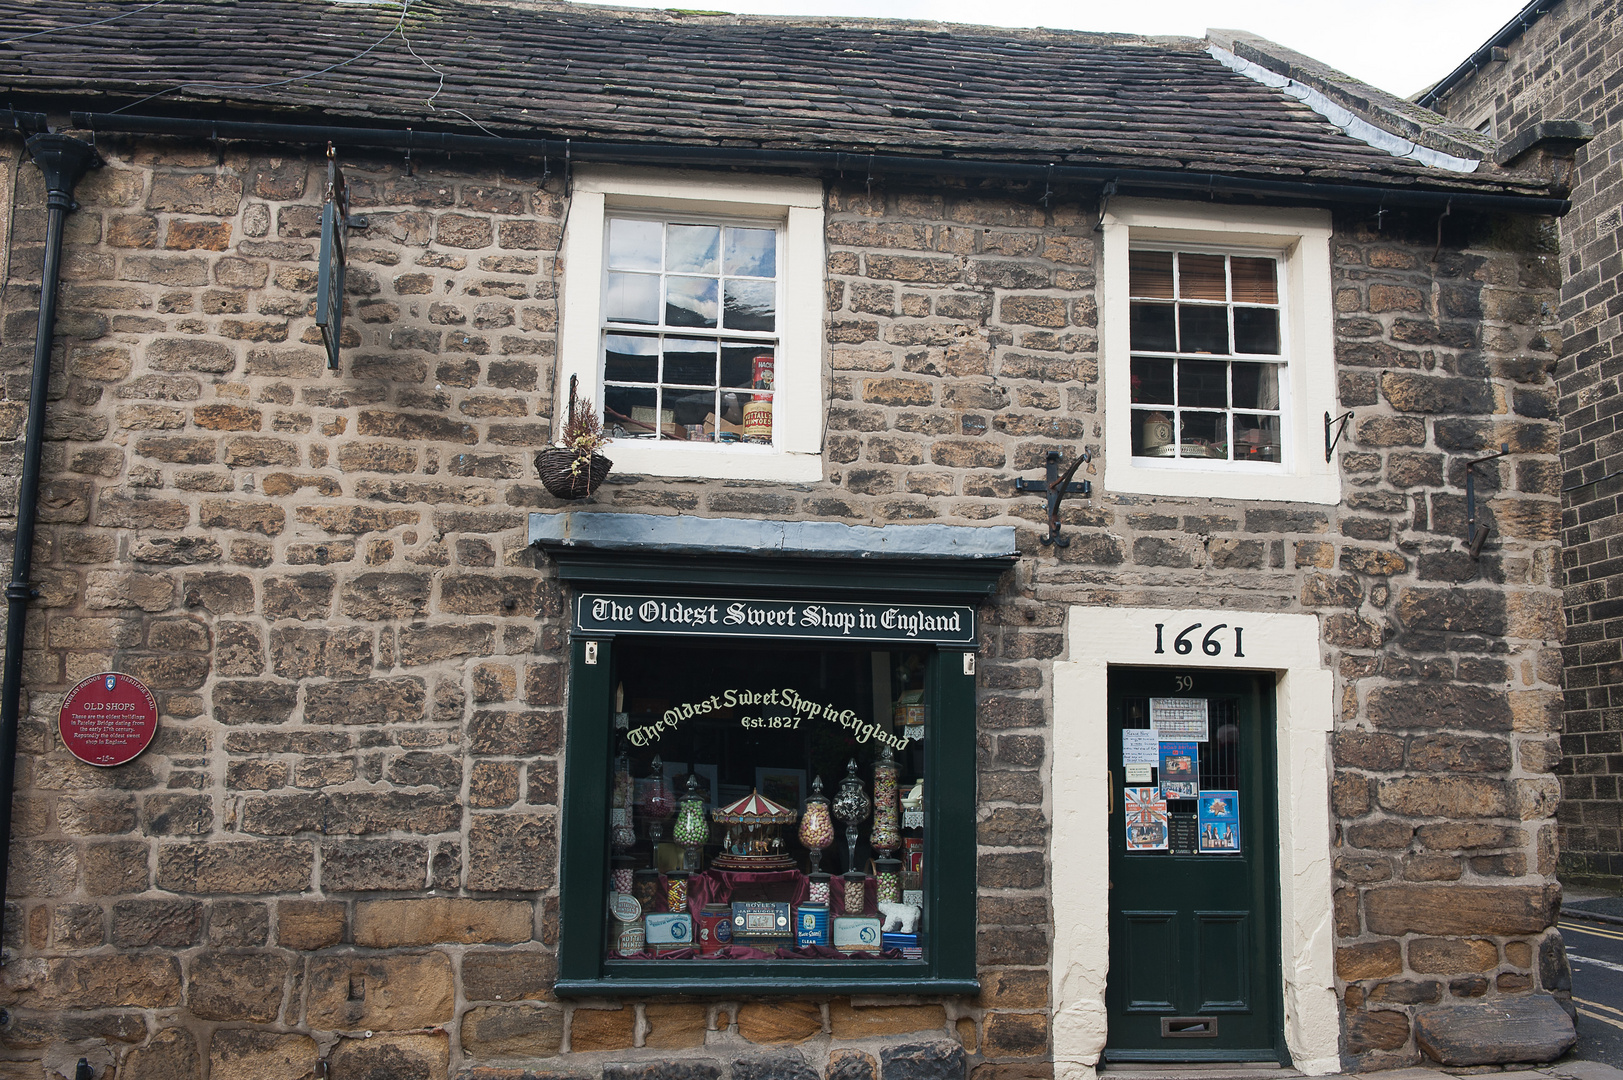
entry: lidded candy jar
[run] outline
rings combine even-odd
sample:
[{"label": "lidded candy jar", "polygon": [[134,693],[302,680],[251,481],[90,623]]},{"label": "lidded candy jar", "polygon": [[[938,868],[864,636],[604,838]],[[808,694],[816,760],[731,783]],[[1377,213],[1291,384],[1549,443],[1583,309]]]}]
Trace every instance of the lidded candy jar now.
[{"label": "lidded candy jar", "polygon": [[806,799],[806,804],[799,829],[799,839],[809,852],[811,874],[820,873],[820,861],[824,850],[832,844],[834,835],[829,801],[822,793],[822,784],[820,776],[814,776],[812,792]]},{"label": "lidded candy jar", "polygon": [[874,767],[874,788],[873,792],[874,816],[870,842],[873,848],[888,858],[901,844],[898,798],[898,783],[899,771],[889,746],[883,746],[879,762]]},{"label": "lidded candy jar", "polygon": [[686,790],[678,802],[677,814],[673,829],[673,837],[684,849],[684,869],[698,871],[701,851],[710,836],[703,803],[696,776],[690,772],[686,786]]},{"label": "lidded candy jar", "polygon": [[663,823],[676,812],[675,797],[665,781],[662,757],[656,756],[652,762],[653,774],[652,783],[642,800],[642,812],[649,822],[648,834],[657,858],[657,848],[663,836]]},{"label": "lidded candy jar", "polygon": [[848,850],[848,869],[854,869],[854,855],[858,825],[868,817],[872,804],[857,773],[857,765],[854,758],[848,762],[846,775],[843,779],[831,807],[833,816],[844,824]]}]

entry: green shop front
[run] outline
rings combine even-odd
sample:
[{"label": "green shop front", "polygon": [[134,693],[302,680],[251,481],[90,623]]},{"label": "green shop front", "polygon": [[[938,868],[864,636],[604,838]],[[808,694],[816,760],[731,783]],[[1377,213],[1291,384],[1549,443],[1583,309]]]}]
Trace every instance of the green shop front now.
[{"label": "green shop front", "polygon": [[975,794],[977,610],[1015,561],[1013,529],[922,525],[878,527],[577,512],[532,516],[530,540],[552,560],[568,600],[570,665],[560,873],[559,995],[836,992],[976,994]]}]

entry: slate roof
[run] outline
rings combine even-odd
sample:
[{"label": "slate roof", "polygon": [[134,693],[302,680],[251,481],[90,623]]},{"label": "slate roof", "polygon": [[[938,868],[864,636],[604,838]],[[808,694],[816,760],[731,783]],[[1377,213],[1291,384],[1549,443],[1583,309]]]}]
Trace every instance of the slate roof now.
[{"label": "slate roof", "polygon": [[1542,181],[1492,169],[1461,176],[1393,157],[1344,134],[1305,105],[1220,65],[1198,40],[874,20],[742,17],[538,3],[417,0],[402,22],[398,6],[295,0],[0,0],[0,105],[105,111],[127,104],[132,114],[208,117],[254,113],[264,119],[457,131],[521,137],[878,153],[1224,173],[1252,177],[1544,193]]}]

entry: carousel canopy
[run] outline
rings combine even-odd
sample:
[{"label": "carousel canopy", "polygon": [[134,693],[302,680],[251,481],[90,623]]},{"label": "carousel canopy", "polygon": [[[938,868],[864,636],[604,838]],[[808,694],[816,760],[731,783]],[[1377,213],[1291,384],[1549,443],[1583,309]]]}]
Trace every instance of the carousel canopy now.
[{"label": "carousel canopy", "polygon": [[755,791],[749,795],[724,807],[718,808],[711,813],[714,821],[724,823],[767,824],[783,824],[795,822],[799,811],[780,805]]}]

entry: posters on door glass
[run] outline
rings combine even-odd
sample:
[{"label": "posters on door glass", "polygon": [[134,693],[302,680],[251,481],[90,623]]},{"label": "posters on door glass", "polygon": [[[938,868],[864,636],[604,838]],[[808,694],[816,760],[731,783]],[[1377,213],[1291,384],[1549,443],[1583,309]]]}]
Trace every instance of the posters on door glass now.
[{"label": "posters on door glass", "polygon": [[1175,855],[1194,855],[1198,853],[1198,832],[1197,817],[1196,813],[1180,812],[1169,812],[1168,817],[1169,851]]},{"label": "posters on door glass", "polygon": [[1166,850],[1168,846],[1167,805],[1156,787],[1126,787],[1125,793],[1126,845],[1128,851]]},{"label": "posters on door glass", "polygon": [[1150,718],[1151,726],[1160,741],[1177,740],[1208,741],[1208,701],[1203,698],[1150,698]]},{"label": "posters on door glass", "polygon": [[1238,792],[1231,790],[1211,790],[1199,792],[1198,801],[1199,835],[1199,850],[1203,853],[1239,853],[1241,848],[1238,802]]},{"label": "posters on door glass", "polygon": [[1199,791],[1199,758],[1198,743],[1190,741],[1162,741],[1159,745],[1160,754],[1159,775],[1160,790],[1163,798],[1194,798]]}]

